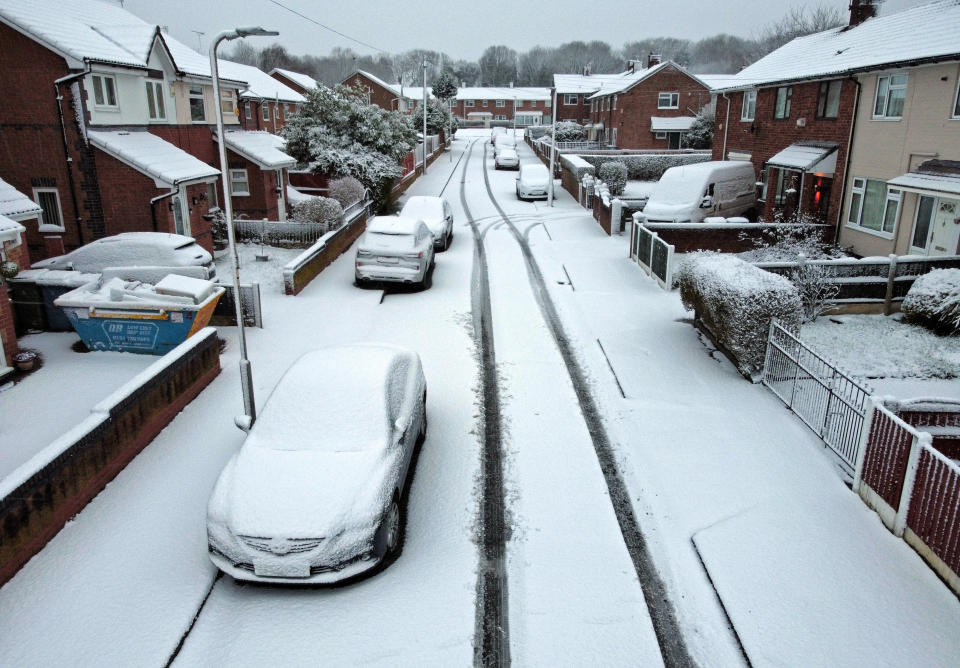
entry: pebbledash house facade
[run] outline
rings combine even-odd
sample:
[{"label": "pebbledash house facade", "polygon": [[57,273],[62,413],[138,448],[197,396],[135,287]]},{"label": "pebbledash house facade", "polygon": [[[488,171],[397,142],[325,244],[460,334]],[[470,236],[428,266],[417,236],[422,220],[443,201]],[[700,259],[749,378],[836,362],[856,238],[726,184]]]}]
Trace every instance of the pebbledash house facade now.
[{"label": "pebbledash house facade", "polygon": [[283,209],[282,169],[293,159],[278,160],[278,138],[266,132],[243,130],[239,105],[249,85],[228,63],[221,61],[221,100],[214,99],[209,60],[118,6],[87,0],[74,0],[67,4],[46,0],[0,0],[0,83],[18,94],[0,105],[0,178],[31,197],[43,210],[37,224],[26,225],[26,241],[33,261],[69,250],[97,238],[127,231],[156,231],[186,234],[210,251],[213,246],[210,218],[224,195],[219,179],[215,114],[221,112],[226,129],[231,188],[237,213],[276,218]]},{"label": "pebbledash house facade", "polygon": [[756,170],[764,220],[803,214],[835,227],[837,242],[861,256],[896,254],[953,255],[960,253],[960,38],[960,1],[941,0],[886,16],[876,16],[876,2],[853,0],[849,25],[796,39],[741,71],[718,93],[713,159],[751,160]]}]

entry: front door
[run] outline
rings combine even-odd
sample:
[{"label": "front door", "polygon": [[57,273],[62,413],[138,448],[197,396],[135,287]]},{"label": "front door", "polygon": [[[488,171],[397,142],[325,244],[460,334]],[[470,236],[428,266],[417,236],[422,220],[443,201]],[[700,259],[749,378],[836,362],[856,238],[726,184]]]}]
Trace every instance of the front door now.
[{"label": "front door", "polygon": [[952,255],[956,254],[958,243],[958,232],[960,232],[960,200],[944,199],[939,199],[935,209],[932,226],[929,250],[928,255],[936,256]]},{"label": "front door", "polygon": [[676,132],[669,132],[668,135],[668,149],[673,150],[680,149],[680,145],[681,141],[682,133]]}]

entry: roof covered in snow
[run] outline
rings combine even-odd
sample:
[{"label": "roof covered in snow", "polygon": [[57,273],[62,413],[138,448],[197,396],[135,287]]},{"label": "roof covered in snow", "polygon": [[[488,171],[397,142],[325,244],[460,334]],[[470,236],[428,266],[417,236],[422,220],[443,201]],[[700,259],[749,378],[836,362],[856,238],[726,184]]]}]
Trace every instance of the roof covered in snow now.
[{"label": "roof covered in snow", "polygon": [[613,94],[623,93],[638,84],[664,70],[672,67],[686,74],[695,81],[702,83],[706,87],[710,87],[705,83],[700,81],[696,75],[690,73],[680,65],[670,60],[666,60],[652,67],[640,70],[618,79],[612,80],[606,83],[594,94],[588,99],[594,99]]},{"label": "roof covered in snow", "polygon": [[357,70],[346,77],[345,77],[342,83],[344,83],[349,79],[358,74],[383,87],[398,97],[400,97],[400,88],[399,84],[390,84],[369,72],[362,70]]},{"label": "roof covered in snow", "polygon": [[299,93],[256,67],[219,59],[218,66],[220,76],[239,81],[245,81],[248,87],[241,91],[241,98],[251,98],[276,100],[289,103],[303,103],[307,100]]},{"label": "roof covered in snow", "polygon": [[678,117],[651,117],[651,130],[655,132],[666,131],[685,131],[689,129],[695,120],[694,116],[680,116]]},{"label": "roof covered in snow", "polygon": [[551,100],[551,88],[537,87],[460,87],[457,93],[457,100],[473,99],[478,100],[494,100],[499,99],[508,100]]},{"label": "roof covered in snow", "polygon": [[622,82],[624,78],[634,73],[628,70],[623,72],[612,74],[592,74],[588,75],[576,74],[553,74],[554,86],[558,95],[565,94],[578,94],[595,92],[605,85],[616,85]]},{"label": "roof covered in snow", "polygon": [[308,75],[279,68],[273,68],[268,74],[272,75],[275,73],[280,75],[307,89],[311,89],[320,86],[319,82]]},{"label": "roof covered in snow", "polygon": [[262,131],[225,130],[226,145],[233,151],[253,162],[262,169],[273,170],[295,166],[296,162],[294,158],[283,152],[285,141],[281,136]]},{"label": "roof covered in snow", "polygon": [[734,84],[730,83],[736,81],[736,74],[702,74],[698,73],[694,75],[712,90],[716,90],[725,88]]},{"label": "roof covered in snow", "polygon": [[916,171],[906,173],[888,181],[889,185],[913,192],[939,195],[944,194],[955,196],[960,195],[960,162],[956,161],[936,160],[930,160],[920,165]]},{"label": "roof covered in snow", "polygon": [[43,211],[38,204],[6,182],[0,179],[0,216],[4,216],[11,219],[18,220],[34,218],[38,217]]},{"label": "roof covered in snow", "polygon": [[25,227],[18,222],[0,214],[0,244],[7,241],[16,241],[23,232],[25,232]]},{"label": "roof covered in snow", "polygon": [[157,26],[145,22],[116,4],[89,0],[72,0],[65,2],[58,0],[0,0],[0,20],[68,60],[68,65],[75,67],[86,61],[145,68]]},{"label": "roof covered in snow", "polygon": [[742,70],[726,88],[732,90],[799,80],[823,78],[847,73],[884,69],[889,66],[945,60],[960,60],[960,0],[937,0],[930,3],[892,14],[869,19],[854,27],[840,27],[795,39]]},{"label": "roof covered in snow", "polygon": [[768,160],[768,164],[789,168],[822,173],[831,173],[835,171],[837,144],[833,143],[817,143],[800,142],[789,145]]},{"label": "roof covered in snow", "polygon": [[178,184],[216,179],[220,173],[217,169],[203,162],[169,142],[147,131],[112,131],[90,130],[88,136],[91,143],[98,148],[147,176],[153,178],[158,187],[172,187]]},{"label": "roof covered in snow", "polygon": [[[178,70],[184,74],[202,78],[211,78],[211,74],[209,57],[201,54],[166,33],[161,33],[161,37],[172,57]],[[229,83],[246,83],[246,79],[238,78],[238,74],[231,68],[237,64],[218,58],[218,66],[219,76],[222,81]]]}]

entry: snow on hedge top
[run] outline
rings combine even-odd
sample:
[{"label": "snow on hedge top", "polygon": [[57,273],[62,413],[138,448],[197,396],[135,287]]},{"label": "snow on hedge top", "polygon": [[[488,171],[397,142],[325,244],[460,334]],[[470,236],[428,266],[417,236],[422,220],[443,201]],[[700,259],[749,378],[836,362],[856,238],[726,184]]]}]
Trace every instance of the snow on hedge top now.
[{"label": "snow on hedge top", "polygon": [[711,280],[707,283],[700,282],[702,290],[705,285],[720,287],[724,290],[745,294],[781,292],[785,295],[796,295],[796,289],[787,278],[755,267],[751,264],[731,255],[718,254],[704,254],[691,259],[690,271],[699,276],[709,276]]},{"label": "snow on hedge top", "polygon": [[306,101],[305,97],[291,88],[256,67],[224,60],[218,60],[218,68],[220,75],[230,79],[247,82],[247,87],[241,93],[241,98],[248,98],[262,99],[301,104]]},{"label": "snow on hedge top", "polygon": [[854,27],[840,27],[795,39],[739,72],[726,89],[740,89],[779,82],[830,76],[852,71],[882,69],[889,65],[928,58],[960,55],[960,0],[938,0],[931,3],[893,14],[872,18]]},{"label": "snow on hedge top", "polygon": [[144,21],[115,4],[90,0],[0,0],[0,16],[19,31],[67,58],[71,65],[87,61],[120,64],[145,68],[157,27]]},{"label": "snow on hedge top", "polygon": [[235,152],[253,162],[262,169],[271,170],[295,166],[297,160],[284,152],[285,140],[281,137],[268,132],[262,131],[229,130],[224,133],[227,146]]},{"label": "snow on hedge top", "polygon": [[11,219],[18,218],[30,218],[39,216],[43,210],[31,199],[6,182],[0,179],[0,216],[4,216]]},{"label": "snow on hedge top", "polygon": [[319,85],[317,81],[308,75],[279,68],[274,68],[267,74],[272,75],[276,73],[298,84],[308,90],[316,87]]},{"label": "snow on hedge top", "polygon": [[171,143],[147,131],[112,131],[90,130],[87,135],[91,143],[98,148],[153,179],[159,185],[170,187],[189,181],[201,180],[218,176],[219,171]]}]

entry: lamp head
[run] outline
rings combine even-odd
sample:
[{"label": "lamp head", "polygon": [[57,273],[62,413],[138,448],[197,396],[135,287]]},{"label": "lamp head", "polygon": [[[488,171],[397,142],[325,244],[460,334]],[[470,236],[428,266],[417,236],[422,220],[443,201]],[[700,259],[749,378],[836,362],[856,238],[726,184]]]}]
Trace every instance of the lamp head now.
[{"label": "lamp head", "polygon": [[226,38],[229,39],[234,39],[242,37],[255,36],[275,36],[279,35],[279,32],[270,30],[257,26],[250,27],[246,27],[236,28],[231,35]]}]

